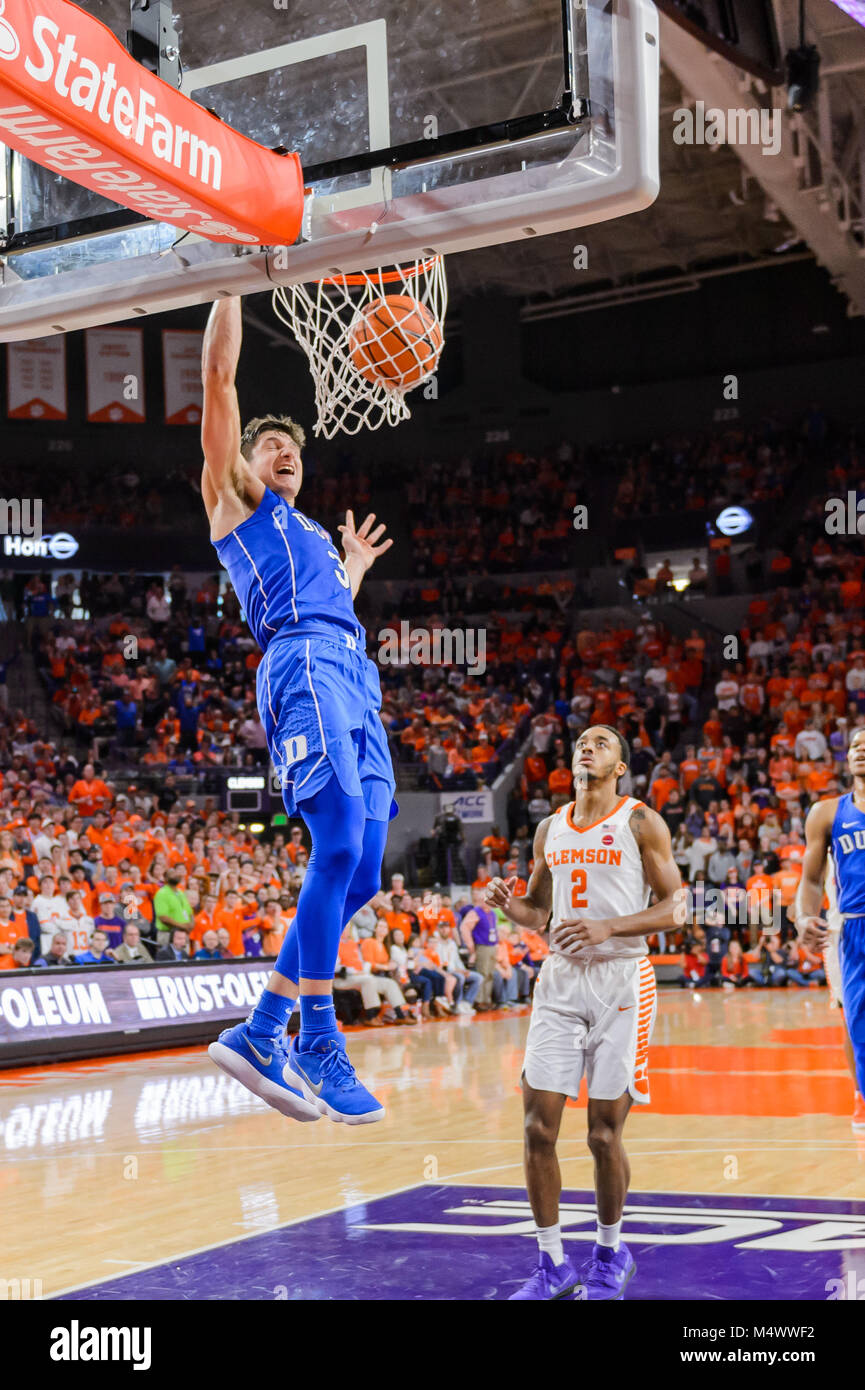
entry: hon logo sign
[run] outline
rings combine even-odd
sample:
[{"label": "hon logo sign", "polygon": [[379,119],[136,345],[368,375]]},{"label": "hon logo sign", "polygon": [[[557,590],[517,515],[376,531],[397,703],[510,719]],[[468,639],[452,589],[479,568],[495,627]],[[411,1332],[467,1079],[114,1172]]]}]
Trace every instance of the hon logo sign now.
[{"label": "hon logo sign", "polygon": [[723,510],[716,519],[716,525],[719,532],[723,535],[731,537],[742,534],[751,528],[753,522],[753,517],[744,507],[732,506]]},{"label": "hon logo sign", "polygon": [[237,132],[137,63],[106,26],[67,0],[2,0],[0,26],[0,140],[34,161],[132,209],[216,241],[253,244],[291,244],[299,233],[303,207],[303,178],[298,155],[279,156]]},{"label": "hon logo sign", "polygon": [[59,532],[49,535],[44,535],[38,538],[18,535],[3,535],[3,554],[8,557],[37,558],[49,558],[62,561],[72,558],[79,551],[79,543],[70,533]]}]

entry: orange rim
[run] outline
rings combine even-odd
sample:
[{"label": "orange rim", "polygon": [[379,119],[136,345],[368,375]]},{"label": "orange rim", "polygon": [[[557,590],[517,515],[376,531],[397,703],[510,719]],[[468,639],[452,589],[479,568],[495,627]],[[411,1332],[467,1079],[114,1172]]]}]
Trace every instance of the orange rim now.
[{"label": "orange rim", "polygon": [[322,278],[314,282],[326,285],[344,285],[350,287],[364,286],[371,280],[384,284],[401,283],[414,278],[432,268],[442,258],[437,255],[422,261],[415,261],[413,265],[398,267],[391,271],[379,270],[375,272],[351,274]]}]

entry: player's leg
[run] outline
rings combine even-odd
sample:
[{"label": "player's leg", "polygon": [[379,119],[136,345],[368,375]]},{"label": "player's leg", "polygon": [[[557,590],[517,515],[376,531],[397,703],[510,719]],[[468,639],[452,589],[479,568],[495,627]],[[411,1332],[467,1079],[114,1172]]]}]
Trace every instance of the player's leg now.
[{"label": "player's leg", "polygon": [[[284,1076],[289,1084],[300,1084],[303,1095],[334,1121],[352,1124],[370,1123],[384,1118],[384,1107],[361,1083],[346,1055],[345,1037],[337,1030],[332,1004],[332,980],[338,953],[339,937],[347,919],[379,890],[391,799],[390,787],[379,796],[379,787],[363,783],[361,798],[344,798],[361,804],[363,818],[360,848],[350,880],[341,899],[337,930],[326,951],[320,933],[309,938],[309,916],[300,922],[300,901],[296,918],[299,959],[301,1023],[300,1035],[292,1040]],[[309,879],[308,868],[301,899]]]},{"label": "player's leg", "polygon": [[657,1003],[656,977],[648,957],[592,963],[589,967],[594,1004],[586,1047],[586,1072],[588,1087],[588,1145],[594,1160],[597,1213],[596,1241],[586,1266],[577,1299],[612,1300],[621,1298],[637,1267],[621,1236],[622,1213],[630,1181],[630,1166],[622,1140],[624,1125],[632,1103],[649,1103],[648,1047],[654,1025]]},{"label": "player's leg", "polygon": [[839,1003],[838,1014],[842,1032],[842,1044],[847,1068],[854,1086],[854,1096],[853,1111],[851,1119],[851,1128],[857,1132],[865,1132],[865,1100],[858,1087],[856,1057],[844,1015],[843,1009]]},{"label": "player's leg", "polygon": [[829,935],[829,940],[823,955],[826,978],[829,989],[830,1007],[837,1008],[842,1031],[842,1041],[846,1063],[854,1086],[853,1112],[851,1122],[852,1129],[857,1132],[865,1131],[865,1101],[858,1088],[855,1054],[844,1014],[842,999],[842,984],[839,954],[839,932],[833,929]]},{"label": "player's leg", "polygon": [[[865,1096],[865,918],[846,919],[843,926],[839,946],[839,959],[841,979],[841,995],[844,1022],[849,1039],[858,1096]],[[858,1124],[854,1114],[854,1127],[859,1128],[862,1121],[861,1111]]]},{"label": "player's leg", "polygon": [[568,1297],[579,1282],[579,1272],[571,1260],[564,1255],[559,1215],[561,1176],[556,1147],[566,1096],[557,1092],[533,1089],[523,1074],[524,1140],[524,1164],[527,1192],[535,1221],[539,1253],[538,1264],[533,1274],[509,1299],[514,1300],[553,1300]]},{"label": "player's leg", "polygon": [[[566,1099],[564,1094],[533,1089],[523,1075],[522,1084],[524,1119],[524,1164],[527,1193],[539,1233],[555,1227],[558,1232],[561,1176],[556,1147]],[[555,1251],[559,1256],[555,1263],[561,1263],[561,1246]],[[539,1240],[541,1250],[549,1247]]]},{"label": "player's leg", "polygon": [[584,971],[576,964],[554,954],[545,961],[538,980],[527,1041],[522,1081],[524,1116],[524,1160],[527,1190],[536,1225],[539,1253],[538,1265],[532,1276],[511,1298],[522,1300],[547,1300],[567,1296],[579,1281],[579,1273],[572,1261],[564,1255],[559,1216],[561,1181],[556,1145],[566,1098],[578,1096],[584,1067],[583,1043],[588,1025],[581,1012],[581,990]]},{"label": "player's leg", "polygon": [[[337,1038],[335,1050],[344,1054],[344,1043],[336,1031],[332,997],[332,981],[340,934],[348,918],[380,888],[380,870],[387,825],[364,819],[360,855],[333,852],[333,845],[342,841],[354,846],[356,833],[355,819],[363,804],[361,798],[343,796],[335,777],[328,785],[336,789],[321,815],[319,795],[302,804],[313,841],[313,851],[299,900],[297,914],[287,934],[267,986],[247,1022],[225,1031],[208,1051],[215,1062],[289,1117],[315,1120],[323,1112],[320,1094],[306,1095],[301,1078],[290,1069],[285,1028],[300,991],[300,934],[301,905],[305,904],[304,917],[316,922],[315,912],[319,911],[318,928],[327,938],[326,951],[333,954],[329,980],[316,980],[306,987],[307,1007],[316,1025],[321,1021],[321,1039]],[[381,1117],[382,1109],[367,1092],[349,1101],[353,1108]],[[349,1088],[344,1082],[347,1064],[331,1064],[341,1076],[339,1103],[349,1100]],[[339,879],[350,863],[355,863],[350,883],[343,897]],[[337,914],[337,930],[324,931],[327,913]],[[342,825],[334,824],[334,805],[343,812]],[[336,885],[336,892],[321,894],[321,883]]]},{"label": "player's leg", "polygon": [[588,1146],[593,1156],[597,1214],[596,1241],[590,1258],[582,1274],[582,1284],[577,1294],[577,1299],[598,1300],[622,1299],[625,1288],[636,1270],[636,1265],[627,1247],[621,1240],[622,1215],[630,1180],[630,1165],[622,1140],[624,1124],[632,1104],[631,1094],[627,1091],[616,1100],[588,1099]]},{"label": "player's leg", "polygon": [[[367,819],[365,822],[361,858],[356,868],[347,892],[342,917],[341,931],[356,912],[370,901],[381,888],[381,866],[388,827],[386,822]],[[298,999],[300,972],[299,948],[296,916],[291,923],[282,944],[268,988],[279,992],[293,1002]],[[289,1008],[287,1019],[292,1014]]]}]

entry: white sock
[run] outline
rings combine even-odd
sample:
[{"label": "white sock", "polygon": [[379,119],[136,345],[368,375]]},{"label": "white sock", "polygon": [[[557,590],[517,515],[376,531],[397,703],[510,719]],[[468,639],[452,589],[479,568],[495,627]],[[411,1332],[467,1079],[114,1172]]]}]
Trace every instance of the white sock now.
[{"label": "white sock", "polygon": [[563,1246],[560,1223],[546,1228],[536,1227],[537,1240],[541,1253],[546,1253],[550,1255],[554,1265],[561,1265],[564,1260]]},{"label": "white sock", "polygon": [[610,1225],[605,1225],[599,1222],[597,1224],[597,1244],[603,1247],[612,1249],[614,1252],[618,1250],[620,1241],[622,1221],[621,1218],[618,1222]]}]

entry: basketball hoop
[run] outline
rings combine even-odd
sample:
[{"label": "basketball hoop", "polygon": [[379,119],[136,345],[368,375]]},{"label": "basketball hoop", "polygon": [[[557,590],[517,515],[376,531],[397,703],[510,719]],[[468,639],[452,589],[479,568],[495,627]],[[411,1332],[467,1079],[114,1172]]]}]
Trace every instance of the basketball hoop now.
[{"label": "basketball hoop", "polygon": [[433,255],[393,268],[328,277],[312,283],[277,288],[273,294],[274,312],[291,330],[308,359],[315,387],[317,417],[313,433],[331,438],[339,431],[355,435],[363,426],[375,430],[385,423],[394,425],[410,417],[405,395],[433,375],[443,346],[447,291],[443,257]]}]

